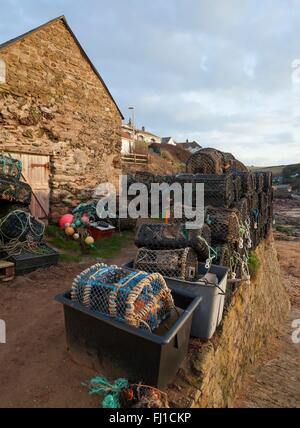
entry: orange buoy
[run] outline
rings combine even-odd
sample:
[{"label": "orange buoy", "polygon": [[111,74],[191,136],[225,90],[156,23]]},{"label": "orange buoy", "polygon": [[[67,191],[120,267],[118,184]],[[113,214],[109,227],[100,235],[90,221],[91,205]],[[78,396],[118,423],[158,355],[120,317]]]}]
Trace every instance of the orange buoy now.
[{"label": "orange buoy", "polygon": [[66,235],[69,236],[73,236],[75,233],[75,231],[73,227],[67,227],[65,230]]}]

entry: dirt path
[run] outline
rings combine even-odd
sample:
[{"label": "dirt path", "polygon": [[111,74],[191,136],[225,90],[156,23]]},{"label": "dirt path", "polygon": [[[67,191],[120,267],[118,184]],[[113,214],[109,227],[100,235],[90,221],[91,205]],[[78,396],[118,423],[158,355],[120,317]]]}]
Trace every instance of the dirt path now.
[{"label": "dirt path", "polygon": [[[0,407],[99,407],[99,398],[89,396],[86,389],[81,386],[81,382],[89,379],[97,373],[78,365],[71,361],[66,348],[64,324],[62,306],[53,300],[55,296],[70,287],[73,277],[88,266],[84,264],[62,264],[46,270],[38,271],[19,278],[9,285],[0,284],[0,318],[7,322],[7,344],[0,346]],[[292,303],[292,312],[284,327],[282,334],[267,351],[257,366],[249,375],[245,384],[246,388],[235,403],[239,407],[300,407],[300,345],[294,345],[291,340],[291,321],[300,318],[300,242],[279,241],[277,244],[284,277],[288,284]],[[121,264],[134,256],[135,249],[133,245],[122,251],[122,255],[106,261],[110,263]]]},{"label": "dirt path", "polygon": [[[7,328],[7,341],[6,345],[0,344],[0,407],[99,407],[99,398],[89,396],[86,389],[81,386],[81,382],[89,379],[97,373],[77,365],[70,360],[66,347],[63,313],[62,306],[54,301],[54,297],[70,287],[74,276],[86,268],[88,264],[61,264],[49,269],[34,272],[25,276],[16,278],[13,283],[7,284],[0,283],[0,319],[5,320]],[[135,248],[132,246],[122,251],[122,255],[106,261],[109,263],[122,264],[134,255]]]},{"label": "dirt path", "polygon": [[283,277],[287,284],[292,306],[291,312],[283,327],[281,335],[274,340],[273,344],[269,347],[248,376],[245,382],[245,388],[236,401],[235,407],[253,407],[260,408],[271,407],[275,408],[282,407],[289,407],[291,408],[300,407],[300,344],[293,344],[292,339],[292,322],[296,319],[300,319],[300,241],[295,241],[291,242],[287,241],[277,241],[277,247],[280,264],[282,269]]}]

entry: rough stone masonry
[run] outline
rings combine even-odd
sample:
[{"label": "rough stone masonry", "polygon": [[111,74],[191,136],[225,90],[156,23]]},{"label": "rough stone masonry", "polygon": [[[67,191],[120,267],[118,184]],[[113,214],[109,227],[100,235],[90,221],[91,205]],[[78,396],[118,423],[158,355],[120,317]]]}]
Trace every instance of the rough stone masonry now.
[{"label": "rough stone masonry", "polygon": [[2,77],[0,85],[0,149],[28,153],[50,155],[50,212],[53,217],[69,210],[70,206],[90,198],[93,189],[100,183],[107,180],[115,182],[120,172],[121,130],[122,115],[104,83],[83,51],[65,20],[61,17],[18,39],[0,46],[0,60],[2,64],[2,70],[6,75]]}]

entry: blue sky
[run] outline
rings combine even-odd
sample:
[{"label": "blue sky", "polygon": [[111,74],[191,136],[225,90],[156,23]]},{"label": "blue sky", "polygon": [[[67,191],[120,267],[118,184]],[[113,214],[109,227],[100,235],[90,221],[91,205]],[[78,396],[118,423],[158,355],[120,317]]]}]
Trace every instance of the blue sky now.
[{"label": "blue sky", "polygon": [[162,136],[173,136],[177,141],[196,140],[202,145],[229,151],[248,164],[265,165],[300,162],[299,123],[300,85],[292,82],[292,61],[300,57],[300,7],[298,0],[126,0],[0,0],[0,43],[29,30],[57,16],[64,14],[73,30],[105,81],[126,118],[129,106],[135,106],[137,124]]}]

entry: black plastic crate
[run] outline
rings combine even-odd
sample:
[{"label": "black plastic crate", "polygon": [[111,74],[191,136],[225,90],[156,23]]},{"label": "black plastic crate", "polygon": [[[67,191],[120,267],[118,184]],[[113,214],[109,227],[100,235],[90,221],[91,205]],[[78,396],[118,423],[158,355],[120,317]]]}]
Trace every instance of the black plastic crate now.
[{"label": "black plastic crate", "polygon": [[15,269],[16,275],[22,275],[33,271],[39,269],[48,267],[57,264],[59,260],[59,253],[45,244],[44,244],[38,249],[45,252],[42,254],[32,253],[23,249],[20,254],[7,257],[6,254],[6,260],[13,262],[15,265]]},{"label": "black plastic crate", "polygon": [[187,353],[193,314],[201,300],[201,297],[191,296],[183,292],[172,292],[175,304],[181,313],[179,318],[175,322],[165,333],[159,335],[121,323],[109,317],[71,301],[70,291],[56,297],[56,300],[64,305],[65,324],[68,347],[72,357],[76,362],[81,363],[94,369],[107,372],[107,376],[118,377],[126,377],[132,382],[141,382],[162,388],[168,385],[173,379],[180,365]]}]

